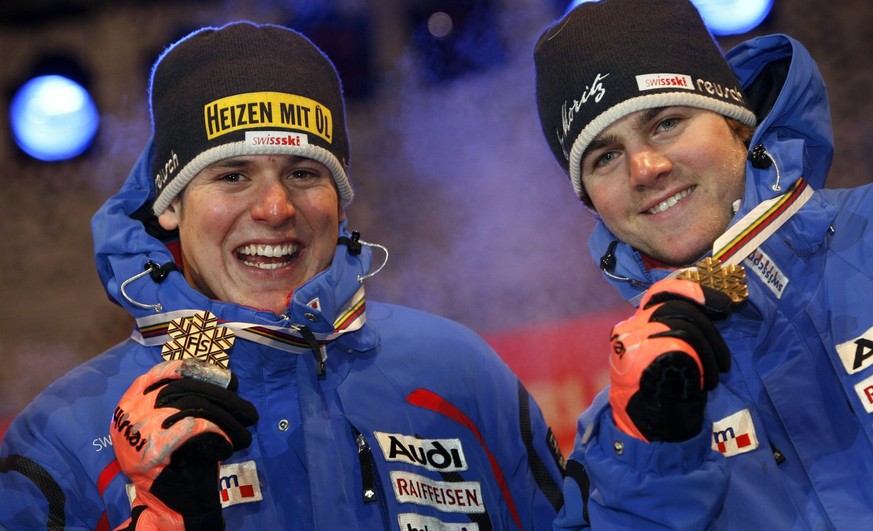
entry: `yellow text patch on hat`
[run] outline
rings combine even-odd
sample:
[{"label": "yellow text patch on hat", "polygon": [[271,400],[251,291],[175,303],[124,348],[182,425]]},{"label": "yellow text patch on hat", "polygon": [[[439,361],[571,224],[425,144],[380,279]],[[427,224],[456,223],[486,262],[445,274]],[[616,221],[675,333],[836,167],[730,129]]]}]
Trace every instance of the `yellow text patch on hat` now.
[{"label": "yellow text patch on hat", "polygon": [[317,135],[328,142],[332,142],[333,132],[333,121],[331,112],[327,107],[314,100],[301,96],[277,92],[254,92],[230,96],[213,101],[204,106],[204,121],[206,136],[210,140],[224,134],[243,129],[274,127],[301,130]]}]

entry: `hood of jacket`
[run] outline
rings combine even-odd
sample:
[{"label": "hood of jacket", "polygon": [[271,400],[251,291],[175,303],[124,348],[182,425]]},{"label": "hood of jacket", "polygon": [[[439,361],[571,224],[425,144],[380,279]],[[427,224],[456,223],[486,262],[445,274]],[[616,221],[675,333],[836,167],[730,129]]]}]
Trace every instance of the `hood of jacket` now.
[{"label": "hood of jacket", "polygon": [[[91,220],[96,263],[99,276],[110,299],[127,310],[136,319],[181,310],[207,310],[223,321],[245,322],[258,325],[287,326],[291,323],[304,324],[315,333],[326,334],[333,331],[335,321],[343,307],[362,288],[360,278],[368,274],[372,260],[372,251],[364,244],[359,253],[350,253],[347,244],[338,244],[331,265],[295,290],[284,315],[278,315],[271,311],[210,299],[190,286],[180,271],[172,269],[166,276],[148,274],[149,263],[163,266],[176,263],[170,246],[176,237],[162,231],[149,209],[154,194],[149,167],[153,143],[150,139],[119,191],[105,202]],[[339,227],[338,238],[352,238],[344,220]]]},{"label": "hood of jacket", "polygon": [[[745,190],[741,206],[731,222],[731,227],[758,204],[781,194],[802,177],[815,189],[823,187],[833,158],[833,137],[829,105],[825,85],[817,66],[807,50],[800,42],[786,35],[776,34],[748,40],[725,54],[742,84],[758,120],[758,125],[750,143],[751,147],[762,145],[772,157],[773,165],[760,169],[747,160]],[[612,267],[604,277],[615,286],[626,300],[634,301],[654,282],[667,276],[671,271],[658,269],[648,271],[639,252],[617,239],[598,217],[595,228],[589,240],[589,251],[601,270],[605,261]]]}]

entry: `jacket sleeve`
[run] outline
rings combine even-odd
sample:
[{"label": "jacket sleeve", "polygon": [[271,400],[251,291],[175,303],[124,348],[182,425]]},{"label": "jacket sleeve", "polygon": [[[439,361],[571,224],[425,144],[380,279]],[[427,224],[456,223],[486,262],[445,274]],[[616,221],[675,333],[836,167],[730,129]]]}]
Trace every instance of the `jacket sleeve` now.
[{"label": "jacket sleeve", "polygon": [[[10,426],[0,447],[0,529],[94,529],[104,509],[93,481],[84,473],[82,464],[75,460],[73,450],[63,445],[62,436],[55,437],[40,425],[41,415],[20,415]],[[80,452],[88,450],[79,447]]]},{"label": "jacket sleeve", "polygon": [[532,530],[550,529],[553,518],[562,505],[563,501],[560,483],[565,463],[558,444],[539,407],[532,396],[528,393],[521,381],[517,381],[520,435],[526,449],[527,461],[526,469],[519,469],[515,474],[514,481],[529,485],[531,491],[527,498],[519,498],[529,500],[527,506],[530,522],[523,528]]},{"label": "jacket sleeve", "polygon": [[647,443],[629,436],[617,429],[612,418],[605,389],[579,419],[576,445],[569,460],[563,486],[565,504],[554,523],[554,529],[686,529],[707,529],[718,514],[726,497],[729,475],[728,467],[723,457],[710,448],[710,430],[705,429],[692,439],[679,443]]},{"label": "jacket sleeve", "polygon": [[554,518],[562,504],[561,481],[564,459],[556,440],[538,404],[519,378],[499,356],[481,339],[470,333],[466,339],[469,346],[463,357],[467,366],[477,369],[464,371],[466,382],[459,388],[464,390],[460,399],[467,404],[467,411],[479,411],[474,417],[481,428],[485,446],[493,452],[495,472],[499,484],[505,480],[506,493],[503,497],[508,518],[493,528],[539,531],[551,529]]}]

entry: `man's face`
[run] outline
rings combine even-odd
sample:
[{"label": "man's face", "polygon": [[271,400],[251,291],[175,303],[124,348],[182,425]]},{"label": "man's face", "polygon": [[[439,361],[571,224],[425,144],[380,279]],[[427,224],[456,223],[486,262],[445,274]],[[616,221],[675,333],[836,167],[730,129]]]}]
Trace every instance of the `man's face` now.
[{"label": "man's face", "polygon": [[166,230],[179,229],[185,275],[191,285],[211,298],[269,310],[279,314],[286,310],[289,293],[330,265],[335,250],[339,223],[344,217],[330,171],[318,161],[298,157],[257,155],[236,157],[220,161],[202,170],[159,218],[160,223]]},{"label": "man's face", "polygon": [[670,107],[640,111],[615,122],[595,139],[583,155],[581,171],[583,184],[603,222],[619,239],[645,254],[668,265],[682,266],[692,263],[708,251],[716,238],[722,234],[733,216],[732,204],[743,195],[746,148],[721,115],[708,111],[687,107]]}]

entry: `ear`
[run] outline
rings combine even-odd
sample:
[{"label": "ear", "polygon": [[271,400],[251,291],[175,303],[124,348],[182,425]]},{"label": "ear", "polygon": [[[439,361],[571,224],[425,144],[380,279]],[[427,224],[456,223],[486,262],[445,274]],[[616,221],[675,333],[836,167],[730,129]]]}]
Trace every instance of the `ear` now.
[{"label": "ear", "polygon": [[338,207],[338,221],[341,222],[346,220],[346,214],[344,209],[341,205],[339,206]]},{"label": "ear", "polygon": [[164,230],[171,231],[178,228],[181,216],[181,204],[179,196],[173,199],[169,206],[158,217],[158,221],[160,225]]}]

